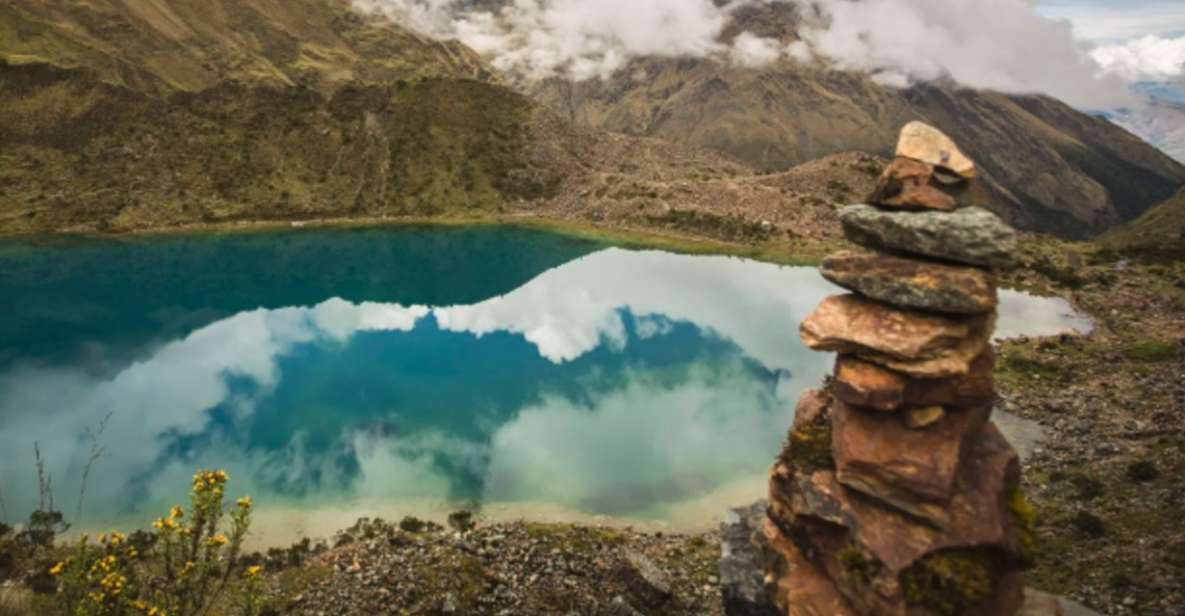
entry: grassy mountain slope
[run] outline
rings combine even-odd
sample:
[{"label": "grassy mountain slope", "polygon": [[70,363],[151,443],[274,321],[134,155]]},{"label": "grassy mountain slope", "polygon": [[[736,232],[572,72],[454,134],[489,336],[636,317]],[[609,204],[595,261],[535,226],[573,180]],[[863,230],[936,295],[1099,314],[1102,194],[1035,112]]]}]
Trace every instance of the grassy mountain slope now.
[{"label": "grassy mountain slope", "polygon": [[346,84],[383,82],[427,76],[487,78],[489,74],[476,54],[461,44],[437,41],[390,24],[364,18],[350,10],[347,0],[206,0],[199,2],[168,0],[7,0],[0,8],[0,57],[11,64],[49,64],[62,68],[86,68],[104,82],[155,95],[208,89],[226,81],[275,86],[302,85],[324,91]]},{"label": "grassy mountain slope", "polygon": [[1185,259],[1185,189],[1170,199],[1150,209],[1138,218],[1107,233],[1100,239],[1100,243],[1106,248],[1128,254],[1133,254],[1155,258]]},{"label": "grassy mountain slope", "polygon": [[[883,155],[891,153],[898,128],[907,121],[922,118],[946,130],[979,162],[996,193],[996,209],[1023,228],[1077,238],[1097,234],[1122,221],[1130,220],[1185,186],[1185,167],[1110,122],[1083,114],[1046,96],[1008,96],[932,84],[901,90],[881,86],[865,75],[785,61],[754,70],[712,60],[638,59],[609,79],[575,84],[555,78],[532,87],[537,98],[583,125],[638,135],[654,136],[714,148],[764,169],[779,170],[840,151],[857,150]],[[751,30],[793,41],[796,18],[789,4],[772,4],[739,12],[725,39],[742,30]]]},{"label": "grassy mountain slope", "polygon": [[198,222],[325,217],[375,217],[492,209],[509,200],[546,196],[558,183],[564,158],[542,145],[545,112],[526,98],[493,82],[481,59],[460,45],[440,42],[353,13],[345,0],[222,0],[197,3],[178,0],[57,0],[46,2],[19,0],[0,7],[0,232],[144,228]]}]

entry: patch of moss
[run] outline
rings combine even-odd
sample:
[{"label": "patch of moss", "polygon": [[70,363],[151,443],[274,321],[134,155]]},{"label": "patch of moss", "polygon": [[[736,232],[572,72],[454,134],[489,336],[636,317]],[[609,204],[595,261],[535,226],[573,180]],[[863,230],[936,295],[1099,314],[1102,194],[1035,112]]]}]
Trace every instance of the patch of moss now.
[{"label": "patch of moss", "polygon": [[873,579],[878,573],[880,569],[880,563],[875,559],[870,559],[856,545],[849,543],[838,555],[839,562],[849,580],[861,587],[868,588],[871,584]]},{"label": "patch of moss", "polygon": [[1023,380],[1040,379],[1059,381],[1065,380],[1069,376],[1067,371],[1059,362],[1049,361],[1036,357],[1026,350],[1019,348],[1014,348],[1003,353],[997,365],[997,375],[1005,379]]},{"label": "patch of moss", "polygon": [[938,553],[928,556],[903,573],[901,580],[907,602],[911,605],[923,607],[943,616],[956,616],[964,613],[981,603],[991,595],[994,585],[993,569],[996,564],[992,554],[985,550],[953,550]]},{"label": "patch of moss", "polygon": [[1144,339],[1129,344],[1124,351],[1125,356],[1131,360],[1152,363],[1157,363],[1171,361],[1177,356],[1177,347],[1170,343],[1152,339]]},{"label": "patch of moss", "polygon": [[1071,482],[1076,490],[1077,497],[1081,500],[1093,500],[1103,496],[1105,492],[1105,486],[1101,481],[1095,478],[1081,474],[1076,474],[1071,477]]},{"label": "patch of moss", "polygon": [[832,437],[830,425],[825,417],[820,420],[792,431],[789,438],[789,461],[796,468],[808,474],[820,470],[831,469],[835,467],[831,446]]},{"label": "patch of moss", "polygon": [[1009,496],[1009,511],[1018,534],[1018,538],[1021,545],[1022,559],[1026,564],[1031,564],[1036,558],[1038,545],[1036,529],[1037,521],[1037,511],[1018,486],[1012,490]]}]

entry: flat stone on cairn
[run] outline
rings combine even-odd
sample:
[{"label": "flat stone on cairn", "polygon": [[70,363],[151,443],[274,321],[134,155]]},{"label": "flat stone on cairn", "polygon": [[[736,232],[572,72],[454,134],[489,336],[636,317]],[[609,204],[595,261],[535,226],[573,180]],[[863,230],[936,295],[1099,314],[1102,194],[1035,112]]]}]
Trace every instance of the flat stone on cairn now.
[{"label": "flat stone on cairn", "polygon": [[[800,400],[786,446],[770,474],[769,503],[763,534],[771,553],[765,576],[780,613],[793,615],[912,616],[1012,616],[1026,601],[1021,575],[1034,551],[1032,511],[1020,490],[1019,457],[989,419],[995,399],[991,339],[998,305],[995,269],[1011,265],[1016,248],[1016,233],[991,213],[970,203],[976,166],[939,130],[914,122],[903,129],[897,157],[881,179],[869,205],[852,206],[840,212],[846,238],[870,252],[843,252],[825,260],[822,275],[853,293],[827,298],[800,326],[801,337],[811,349],[838,353],[834,374],[824,389],[807,391]],[[1026,613],[1054,614],[1030,600]]]}]

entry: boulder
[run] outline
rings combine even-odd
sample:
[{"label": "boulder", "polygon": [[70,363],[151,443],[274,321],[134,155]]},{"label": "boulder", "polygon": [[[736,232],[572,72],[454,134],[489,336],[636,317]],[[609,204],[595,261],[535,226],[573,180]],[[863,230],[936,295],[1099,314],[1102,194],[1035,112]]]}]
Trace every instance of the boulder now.
[{"label": "boulder", "polygon": [[721,556],[718,566],[725,615],[730,616],[779,616],[772,597],[767,591],[764,578],[769,549],[764,540],[763,527],[769,502],[762,500],[745,507],[730,510],[721,525]]},{"label": "boulder", "polygon": [[669,577],[660,567],[642,553],[630,550],[626,552],[623,558],[621,571],[622,577],[632,596],[644,607],[650,609],[658,609],[668,604],[673,598],[673,586]]},{"label": "boulder", "polygon": [[904,126],[900,133],[896,154],[901,157],[905,157],[948,170],[963,180],[970,180],[976,178],[976,167],[973,161],[959,149],[952,139],[936,128],[922,122],[914,121]]},{"label": "boulder", "polygon": [[955,481],[968,442],[981,431],[990,414],[990,408],[984,407],[947,414],[925,430],[913,430],[897,415],[862,411],[837,401],[832,408],[832,447],[838,482],[895,508],[940,526],[947,522],[946,506],[950,502]]},{"label": "boulder", "polygon": [[1005,268],[1012,266],[1017,248],[1017,236],[1015,231],[990,212],[978,207],[969,207],[950,212],[920,212],[886,211],[867,205],[852,205],[839,210],[845,237],[861,246],[882,251],[895,251],[989,268]]},{"label": "boulder", "polygon": [[995,275],[979,268],[951,265],[909,258],[867,253],[842,252],[825,258],[820,272],[829,281],[867,297],[904,308],[913,308],[947,313],[972,315],[986,313],[996,309],[998,303]]},{"label": "boulder", "polygon": [[923,360],[937,358],[956,348],[978,328],[980,319],[955,318],[896,308],[855,295],[828,296],[800,325],[800,335],[809,348],[820,351],[851,352],[870,351],[901,360]]},{"label": "boulder", "polygon": [[889,209],[953,211],[958,207],[957,199],[943,190],[940,183],[935,180],[935,169],[933,165],[902,157],[894,160],[880,177],[874,191],[869,197],[869,203]]},{"label": "boulder", "polygon": [[878,411],[895,411],[903,407],[934,406],[967,408],[992,404],[995,398],[993,369],[995,356],[989,348],[971,363],[967,374],[961,376],[935,379],[913,378],[851,355],[837,356],[832,390],[834,397],[850,405]]}]

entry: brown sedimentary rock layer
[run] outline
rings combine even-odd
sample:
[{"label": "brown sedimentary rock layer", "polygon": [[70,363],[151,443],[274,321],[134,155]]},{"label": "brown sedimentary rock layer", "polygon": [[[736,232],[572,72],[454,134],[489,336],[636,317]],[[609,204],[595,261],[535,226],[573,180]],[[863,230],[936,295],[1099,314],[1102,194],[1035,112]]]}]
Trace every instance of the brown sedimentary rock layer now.
[{"label": "brown sedimentary rock layer", "polygon": [[847,404],[870,409],[891,412],[904,408],[938,406],[962,408],[990,405],[995,400],[994,377],[994,354],[990,348],[970,363],[968,374],[949,378],[917,379],[850,355],[840,355],[836,361],[832,394]]},{"label": "brown sedimentary rock layer", "polygon": [[841,402],[834,405],[832,416],[833,452],[839,482],[886,504],[939,525],[947,522],[946,510],[967,440],[980,432],[990,413],[990,408],[984,407],[947,414],[936,424],[921,430],[912,429],[896,414],[874,413],[858,410]]},{"label": "brown sedimentary rock layer", "polygon": [[994,314],[971,317],[953,317],[897,308],[854,295],[828,297],[800,326],[800,334],[806,346],[814,350],[853,354],[871,362],[918,378],[939,378],[968,374],[972,361],[986,350],[994,327]]}]

